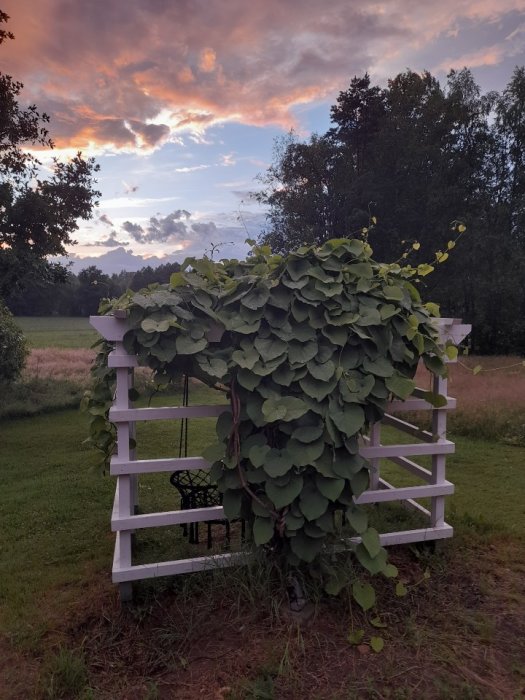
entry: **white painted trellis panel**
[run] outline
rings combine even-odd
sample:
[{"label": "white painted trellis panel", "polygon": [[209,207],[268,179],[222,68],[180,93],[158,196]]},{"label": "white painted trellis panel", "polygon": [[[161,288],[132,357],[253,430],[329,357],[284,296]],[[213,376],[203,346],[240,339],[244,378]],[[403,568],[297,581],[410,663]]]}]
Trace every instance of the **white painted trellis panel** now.
[{"label": "white painted trellis panel", "polygon": [[[128,327],[124,316],[117,315],[90,317],[91,325],[106,339],[115,343],[115,349],[110,353],[108,363],[117,372],[117,386],[114,404],[108,416],[117,428],[117,452],[111,459],[110,473],[118,478],[110,526],[116,535],[112,575],[114,582],[119,584],[121,599],[131,599],[131,581],[186,573],[239,563],[246,555],[242,553],[227,553],[140,565],[132,564],[132,533],[138,529],[220,519],[224,517],[222,506],[144,514],[138,514],[138,478],[141,474],[209,468],[208,462],[198,455],[192,457],[136,460],[135,450],[130,450],[130,437],[134,437],[136,421],[217,417],[230,405],[207,405],[182,407],[132,408],[127,394],[133,382],[133,369],[138,366],[137,357],[127,354],[122,341]],[[453,493],[455,486],[445,478],[446,455],[454,452],[454,443],[446,439],[447,412],[456,408],[456,400],[447,396],[447,380],[434,375],[432,391],[447,397],[446,405],[437,409],[424,399],[425,390],[417,388],[406,401],[391,401],[382,422],[371,425],[369,435],[363,438],[360,454],[369,460],[371,466],[370,487],[355,501],[361,505],[397,501],[417,510],[428,518],[428,528],[379,534],[382,546],[440,539],[452,536],[454,529],[444,521],[445,497]],[[380,476],[380,459],[387,459],[425,481],[424,485],[396,487]],[[441,343],[451,341],[456,344],[467,336],[472,328],[456,319],[438,319]],[[432,430],[426,432],[392,414],[396,413],[429,409],[432,413]],[[389,445],[381,445],[381,424],[387,425],[416,438],[419,442]],[[431,455],[431,469],[426,469],[408,457]],[[422,498],[430,498],[430,511],[416,501]],[[359,542],[359,537],[348,539],[349,546]]]}]

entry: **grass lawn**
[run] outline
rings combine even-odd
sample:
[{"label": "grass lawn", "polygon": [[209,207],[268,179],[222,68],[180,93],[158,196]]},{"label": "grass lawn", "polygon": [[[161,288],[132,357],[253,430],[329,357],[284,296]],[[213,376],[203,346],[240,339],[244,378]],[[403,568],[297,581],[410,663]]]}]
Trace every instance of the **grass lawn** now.
[{"label": "grass lawn", "polygon": [[[81,445],[85,435],[85,417],[73,410],[56,413],[2,423],[0,454],[2,509],[0,516],[0,650],[5,653],[0,665],[0,698],[30,697],[29,689],[43,697],[124,698],[316,698],[514,698],[521,683],[525,603],[521,578],[525,572],[525,488],[525,449],[461,437],[456,455],[450,459],[449,477],[456,485],[456,494],[449,499],[449,516],[458,535],[437,555],[404,547],[393,550],[392,557],[412,587],[408,598],[398,599],[385,587],[379,610],[389,627],[380,631],[388,645],[379,657],[351,647],[345,638],[351,628],[375,629],[345,599],[320,603],[314,623],[298,628],[280,613],[265,574],[254,575],[240,570],[217,576],[202,574],[139,584],[137,602],[129,610],[120,610],[110,576],[113,539],[108,528],[115,481],[93,471],[94,455]],[[158,456],[177,453],[178,430],[171,424],[159,423],[137,434],[143,455]],[[159,532],[151,530],[139,542],[144,560],[180,555],[184,543],[179,527]],[[142,482],[141,500],[144,511],[173,506],[176,498],[167,475],[157,475]],[[213,420],[192,421],[190,431],[190,453],[197,453],[213,434]],[[417,583],[427,565],[432,572],[429,583]],[[432,674],[421,687],[422,672]],[[483,657],[487,668],[479,674]]]},{"label": "grass lawn", "polygon": [[[523,433],[523,368],[511,358],[495,358],[485,363],[486,373],[474,377],[464,367],[453,368],[450,393],[461,398],[454,425],[457,453],[448,459],[447,477],[456,485],[455,494],[447,499],[447,519],[455,528],[455,537],[434,551],[423,546],[390,548],[390,554],[410,592],[404,598],[395,597],[391,581],[374,581],[378,594],[377,608],[365,615],[359,610],[346,589],[338,598],[328,599],[312,588],[313,618],[301,625],[290,619],[283,589],[268,566],[261,565],[137,583],[133,605],[121,607],[110,576],[113,548],[110,520],[115,480],[96,471],[96,456],[82,444],[87,432],[86,417],[69,407],[87,381],[92,352],[86,350],[97,337],[84,318],[18,318],[34,349],[24,377],[0,410],[0,481],[2,488],[0,519],[0,697],[4,700],[35,698],[78,698],[82,700],[174,699],[252,700],[358,700],[365,699],[420,700],[516,700],[525,694],[525,451]],[[178,527],[137,531],[135,564],[196,555]],[[139,457],[177,456],[180,429],[170,421],[138,425]],[[141,478],[140,501],[142,512],[177,508],[179,499],[166,473]],[[392,503],[373,512],[374,521],[389,529],[403,529],[413,522],[404,510]],[[190,421],[190,454],[198,454],[214,437],[214,420]],[[368,643],[352,646],[348,634],[363,630],[365,643],[378,634],[386,641],[384,651],[374,655]],[[221,394],[195,387],[190,394],[193,403],[223,402]],[[418,481],[387,463],[382,473],[399,486]],[[2,421],[1,416],[20,415],[49,410],[56,412]],[[385,442],[398,438],[391,429],[384,429]],[[512,366],[496,378],[492,367]]]},{"label": "grass lawn", "polygon": [[31,348],[45,348],[49,347],[62,348],[88,348],[99,338],[98,334],[89,324],[89,319],[81,317],[16,317],[16,322],[24,333],[29,342]]}]

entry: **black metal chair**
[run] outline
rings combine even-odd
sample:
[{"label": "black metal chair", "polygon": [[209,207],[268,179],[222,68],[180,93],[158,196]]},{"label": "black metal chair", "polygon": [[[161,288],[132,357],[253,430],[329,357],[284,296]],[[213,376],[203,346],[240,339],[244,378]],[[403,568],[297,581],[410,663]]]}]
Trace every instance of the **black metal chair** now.
[{"label": "black metal chair", "polygon": [[[179,491],[181,502],[181,509],[204,508],[221,504],[222,498],[217,486],[210,483],[208,473],[204,471],[183,471],[173,473],[170,478],[170,483]],[[190,544],[199,544],[199,522],[182,524],[183,534],[187,537]],[[212,525],[219,524],[225,526],[227,543],[230,539],[230,525],[229,521],[221,519],[217,520],[204,521],[207,526],[207,546],[210,550],[212,546]]]},{"label": "black metal chair", "polygon": [[[205,508],[222,504],[222,495],[215,484],[210,483],[209,472],[202,470],[185,470],[173,473],[170,477],[170,483],[179,491],[181,509]],[[225,519],[204,521],[207,526],[207,548],[212,549],[212,525],[222,525],[225,529],[226,542],[230,543],[230,522]],[[185,417],[181,422],[179,449],[179,457],[187,456],[188,448],[188,421]],[[189,544],[199,544],[199,523],[181,524],[184,536],[188,538]],[[183,386],[183,405],[187,406],[189,402],[189,383],[188,376],[185,376]],[[241,519],[241,538],[245,538],[245,521]]]}]

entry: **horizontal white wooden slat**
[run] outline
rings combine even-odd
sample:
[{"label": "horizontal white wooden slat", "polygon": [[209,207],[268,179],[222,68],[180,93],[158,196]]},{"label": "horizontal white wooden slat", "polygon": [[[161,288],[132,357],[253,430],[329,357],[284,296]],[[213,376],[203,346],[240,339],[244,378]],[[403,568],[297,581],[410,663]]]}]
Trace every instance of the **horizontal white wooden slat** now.
[{"label": "horizontal white wooden slat", "polygon": [[211,506],[204,508],[200,508],[133,515],[126,517],[116,517],[112,518],[111,525],[113,531],[118,531],[175,525],[212,520],[219,520],[224,519],[224,512],[222,506]]},{"label": "horizontal white wooden slat", "polygon": [[[201,557],[125,567],[120,567],[116,544],[112,579],[114,583],[121,583],[172,575],[178,575],[236,565],[241,565],[249,561],[249,554],[244,552],[219,554],[206,557]],[[388,546],[449,538],[453,536],[453,528],[446,523],[441,526],[432,528],[426,528],[380,534],[380,541],[382,546]],[[351,549],[361,541],[361,537],[347,539],[347,547],[335,547],[334,551],[342,551],[347,548]],[[117,532],[117,541],[120,536]]]},{"label": "horizontal white wooden slat", "polygon": [[[384,458],[396,463],[422,478],[427,478],[431,476],[430,472],[419,465],[403,458],[410,455],[447,454],[454,452],[454,443],[446,441],[428,444],[424,443],[418,444],[367,446],[361,447],[359,452],[365,459]],[[200,456],[179,458],[171,458],[149,459],[129,461],[120,461],[116,455],[111,458],[110,474],[114,476],[129,474],[140,474],[202,469],[209,469],[210,463]],[[366,435],[363,439],[368,442]]]},{"label": "horizontal white wooden slat", "polygon": [[114,351],[108,355],[108,367],[112,368],[127,367],[138,367],[138,358],[133,355],[122,354],[118,354]]},{"label": "horizontal white wooden slat", "polygon": [[381,423],[391,426],[426,442],[433,442],[433,437],[432,433],[422,429],[415,425],[389,414],[385,414],[382,419]]},{"label": "horizontal white wooden slat", "polygon": [[[91,316],[90,321],[91,325],[96,328],[101,335],[109,340],[121,340],[128,327],[125,310],[122,312],[116,311],[114,316]],[[440,341],[444,342],[448,339],[452,338],[457,339],[463,339],[471,330],[471,326],[466,324],[461,324],[461,319],[451,318],[438,318],[433,320],[434,325],[437,329],[440,337]]]},{"label": "horizontal white wooden slat", "polygon": [[454,486],[451,482],[445,481],[439,484],[432,484],[404,487],[396,487],[383,480],[379,480],[383,488],[376,490],[367,490],[354,501],[359,504],[365,504],[396,501],[418,498],[423,498],[435,496],[451,495],[454,491]]},{"label": "horizontal white wooden slat", "polygon": [[156,420],[164,420],[186,418],[218,417],[223,412],[230,409],[229,403],[219,405],[205,405],[173,407],[133,408],[111,408],[109,412],[109,419],[113,422],[117,423],[122,422],[130,422]]},{"label": "horizontal white wooden slat", "polygon": [[201,469],[209,469],[210,465],[208,461],[201,457],[170,458],[128,461],[119,461],[117,455],[111,458],[110,474],[114,476],[129,474],[142,474],[151,473],[170,472]]},{"label": "horizontal white wooden slat", "polygon": [[114,583],[120,583],[160,577],[164,576],[184,574],[205,570],[209,570],[236,565],[241,565],[245,563],[249,560],[249,554],[242,552],[237,553],[228,553],[170,561],[126,567],[114,566],[112,574],[112,579]]},{"label": "horizontal white wooden slat", "polygon": [[[453,527],[445,523],[439,527],[424,528],[404,531],[400,531],[389,533],[383,533],[379,535],[381,545],[386,547],[395,545],[429,541],[453,537]],[[348,545],[355,545],[361,542],[361,537],[354,537],[347,540]]]},{"label": "horizontal white wooden slat", "polygon": [[359,452],[364,459],[385,458],[418,455],[426,455],[449,454],[454,453],[455,449],[455,444],[447,440],[441,440],[434,443],[404,444],[372,446],[365,446],[360,448]]},{"label": "horizontal white wooden slat", "polygon": [[[404,508],[410,510],[417,510],[423,514],[426,517],[430,518],[431,514],[430,511],[416,501],[412,499],[407,499],[400,502],[400,505]],[[396,488],[394,486],[384,479],[379,479],[379,488],[390,489]]]},{"label": "horizontal white wooden slat", "polygon": [[402,467],[416,476],[418,476],[428,482],[432,479],[432,475],[431,471],[412,461],[404,457],[394,457],[396,456],[388,458],[390,459],[388,460]]},{"label": "horizontal white wooden slat", "polygon": [[[405,400],[395,400],[388,403],[386,409],[388,413],[393,413],[408,412],[428,410],[434,410],[435,407],[430,403],[424,399],[420,398],[409,398]],[[440,410],[453,410],[456,408],[457,402],[455,398],[450,397],[446,397],[447,401],[446,405],[440,408]]]},{"label": "horizontal white wooden slat", "polygon": [[[221,404],[217,405],[205,405],[197,406],[137,408],[122,409],[110,408],[109,419],[115,422],[159,420],[176,419],[184,417],[192,418],[201,417],[218,417],[223,411],[231,409],[229,404]],[[430,410],[434,408],[431,404],[422,399],[409,399],[402,401],[392,401],[387,406],[387,412],[392,413],[426,410]],[[456,400],[449,397],[447,405],[439,410],[453,410],[456,406]]]}]

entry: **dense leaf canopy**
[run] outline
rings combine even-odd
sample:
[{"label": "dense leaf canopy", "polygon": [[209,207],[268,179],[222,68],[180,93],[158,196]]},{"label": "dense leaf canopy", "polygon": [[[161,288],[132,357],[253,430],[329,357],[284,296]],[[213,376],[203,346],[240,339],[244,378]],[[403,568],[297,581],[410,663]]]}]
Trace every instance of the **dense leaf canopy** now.
[{"label": "dense leaf canopy", "polygon": [[[356,551],[359,561],[372,572],[386,571],[386,555],[374,530],[367,528],[366,517],[352,501],[368,487],[368,465],[359,454],[359,437],[371,423],[381,419],[391,397],[406,398],[414,388],[413,378],[420,358],[437,373],[444,370],[433,321],[436,304],[423,304],[414,282],[419,279],[416,267],[376,263],[367,240],[333,239],[319,247],[305,246],[284,257],[272,254],[268,246],[255,247],[246,261],[231,260],[187,259],[180,272],[173,274],[169,285],[155,285],[106,304],[104,311],[125,310],[129,329],[123,340],[128,352],[138,357],[139,363],[154,370],[156,383],[163,386],[185,374],[227,391],[232,409],[222,414],[217,423],[217,442],[203,453],[212,464],[211,476],[224,494],[224,509],[228,518],[244,517],[251,525],[255,544],[269,544],[291,564],[311,563],[334,535],[334,512],[343,511],[356,531],[365,536]],[[83,403],[92,416],[91,431],[93,442],[108,459],[115,441],[114,427],[106,419],[113,395],[114,370],[108,369],[109,344],[102,342],[93,375],[99,380]]]}]

